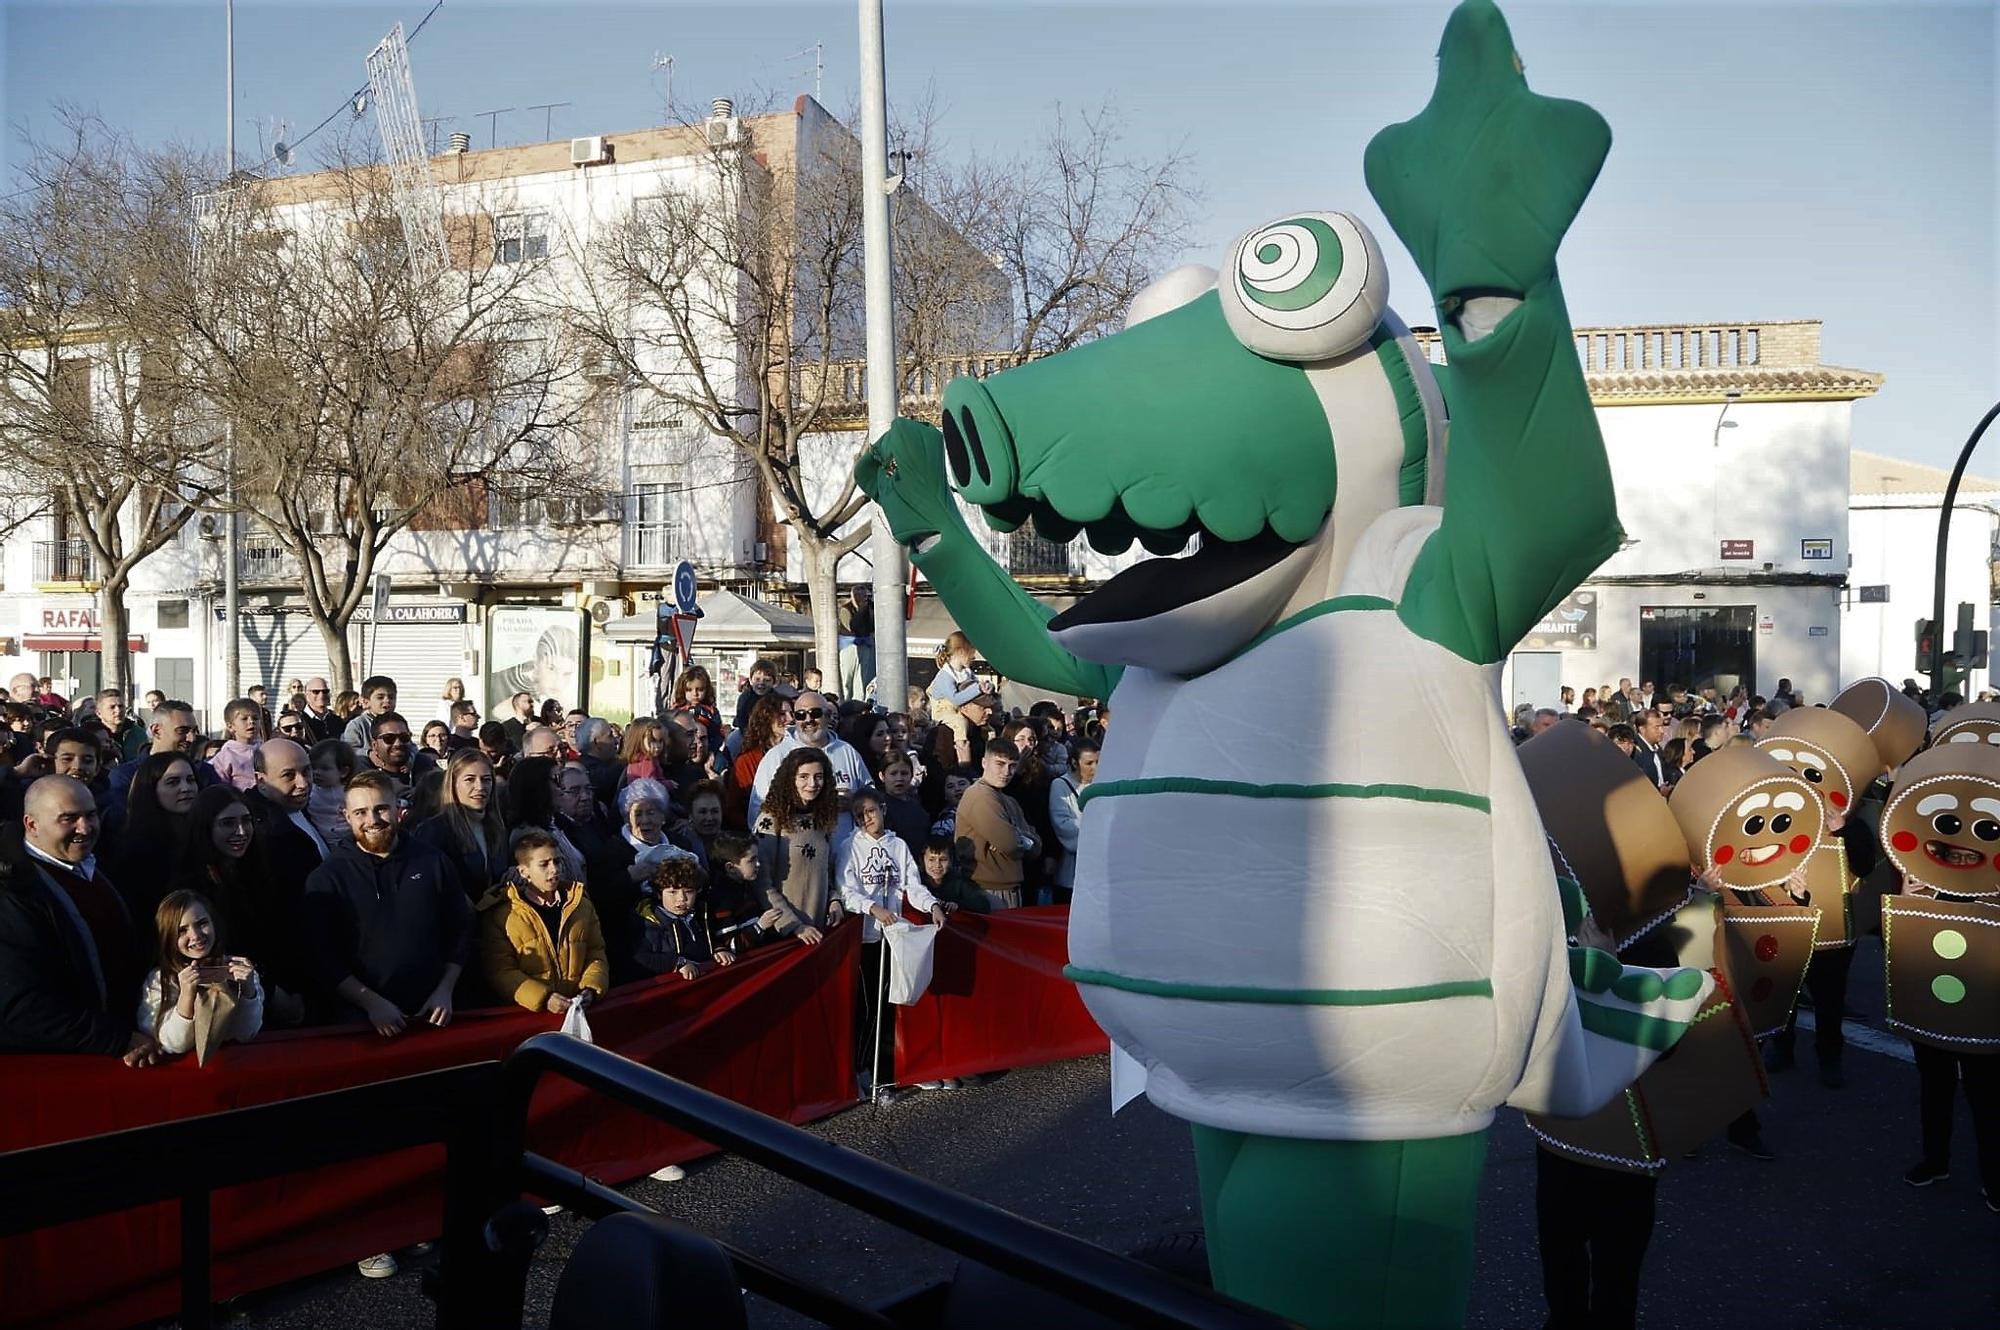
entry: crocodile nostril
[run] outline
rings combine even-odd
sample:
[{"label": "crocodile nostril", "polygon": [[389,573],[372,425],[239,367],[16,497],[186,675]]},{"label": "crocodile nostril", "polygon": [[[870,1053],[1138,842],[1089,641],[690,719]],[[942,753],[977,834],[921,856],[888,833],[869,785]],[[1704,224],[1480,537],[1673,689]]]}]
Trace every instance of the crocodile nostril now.
[{"label": "crocodile nostril", "polygon": [[960,410],[961,424],[964,441],[970,453],[973,467],[977,470],[982,485],[991,486],[992,477],[990,464],[982,445],[972,410],[968,407]]},{"label": "crocodile nostril", "polygon": [[942,422],[942,431],[948,463],[957,487],[962,488],[970,481],[970,468],[964,443],[954,416],[949,412],[944,412]]}]

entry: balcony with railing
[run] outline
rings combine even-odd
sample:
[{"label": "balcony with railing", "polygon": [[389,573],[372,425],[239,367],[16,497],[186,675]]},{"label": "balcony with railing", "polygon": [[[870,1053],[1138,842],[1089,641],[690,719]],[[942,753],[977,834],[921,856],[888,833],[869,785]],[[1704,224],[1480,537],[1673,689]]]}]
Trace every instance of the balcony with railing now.
[{"label": "balcony with railing", "polygon": [[287,548],[279,544],[249,542],[238,546],[238,575],[240,583],[250,586],[297,586],[300,581],[298,562]]},{"label": "balcony with railing", "polygon": [[[1814,319],[1698,324],[1593,326],[1574,328],[1575,345],[1594,402],[1599,405],[1633,405],[1731,400],[1849,400],[1874,394],[1884,382],[1882,374],[1820,363],[1821,323]],[[959,375],[981,378],[1018,366],[1026,358],[1015,352],[987,352],[903,364],[905,383],[898,409],[904,415],[935,420],[944,388]],[[802,408],[822,394],[820,420],[826,429],[860,429],[867,420],[867,365],[859,360],[800,366],[798,391]],[[1439,364],[1446,359],[1438,333],[1426,330],[1414,334],[1426,357]]]},{"label": "balcony with railing", "polygon": [[[983,378],[1021,364],[1024,357],[1014,352],[987,352],[944,357],[924,362],[904,361],[902,372],[905,380],[898,407],[899,414],[914,418],[935,419],[944,390],[953,379],[965,376]],[[863,428],[867,419],[868,368],[865,361],[836,361],[799,366],[799,398],[802,409],[821,397],[820,425],[827,429]]]},{"label": "balcony with railing", "polygon": [[39,589],[78,588],[101,580],[95,557],[86,541],[80,539],[37,541],[33,547],[33,578]]},{"label": "balcony with railing", "polygon": [[1041,536],[1029,525],[996,538],[1000,548],[994,551],[1015,578],[1030,580],[1040,579],[1073,580],[1083,576],[1082,550],[1078,542],[1060,543]]}]

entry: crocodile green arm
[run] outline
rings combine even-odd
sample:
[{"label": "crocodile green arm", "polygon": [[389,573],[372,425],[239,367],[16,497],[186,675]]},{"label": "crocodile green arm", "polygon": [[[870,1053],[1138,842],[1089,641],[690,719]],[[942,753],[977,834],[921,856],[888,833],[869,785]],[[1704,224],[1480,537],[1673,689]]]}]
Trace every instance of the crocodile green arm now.
[{"label": "crocodile green arm", "polygon": [[944,472],[942,435],[934,426],[900,418],[856,462],[857,483],[881,508],[897,541],[913,548],[933,536],[937,538],[911,557],[984,658],[1004,677],[1055,691],[1107,700],[1123,669],[1084,661],[1058,646],[1045,627],[1055,612],[1033,599],[987,552],[968,528],[949,491]]},{"label": "crocodile green arm", "polygon": [[[1451,429],[1442,526],[1412,566],[1399,612],[1411,630],[1476,663],[1497,662],[1551,608],[1617,549],[1621,537],[1609,467],[1579,362],[1555,266],[1557,246],[1587,196],[1610,145],[1610,129],[1596,112],[1580,103],[1537,96],[1529,90],[1504,19],[1486,0],[1471,0],[1453,13],[1441,44],[1437,91],[1419,116],[1378,133],[1365,154],[1366,182],[1433,292],[1449,363]],[[1520,303],[1485,337],[1468,338],[1457,322],[1467,299],[1484,296],[1518,297]]]}]

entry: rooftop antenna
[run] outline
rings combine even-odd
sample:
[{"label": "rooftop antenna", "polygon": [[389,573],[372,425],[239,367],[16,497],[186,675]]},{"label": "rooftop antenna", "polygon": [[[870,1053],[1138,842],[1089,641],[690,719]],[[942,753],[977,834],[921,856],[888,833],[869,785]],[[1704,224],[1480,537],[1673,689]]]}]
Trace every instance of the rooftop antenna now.
[{"label": "rooftop antenna", "polygon": [[784,58],[786,61],[799,60],[810,54],[814,58],[815,78],[814,100],[822,99],[822,92],[824,65],[823,60],[823,42],[816,42],[811,46]]},{"label": "rooftop antenna", "polygon": [[673,107],[672,90],[673,69],[676,59],[672,54],[655,52],[650,69],[655,72],[664,70],[666,75],[665,88],[665,103],[670,115]]},{"label": "rooftop antenna", "polygon": [[438,156],[438,146],[439,130],[443,124],[452,123],[458,118],[454,115],[424,117],[421,122],[424,127],[428,153],[432,157]]},{"label": "rooftop antenna", "polygon": [[572,106],[572,102],[565,101],[557,103],[536,104],[524,109],[530,110],[541,109],[545,111],[545,120],[544,141],[548,141],[552,136],[552,115],[554,109]]},{"label": "rooftop antenna", "polygon": [[484,116],[489,119],[489,149],[497,145],[497,118],[499,114],[508,113],[519,108],[508,107],[477,112],[473,113],[473,118]]}]

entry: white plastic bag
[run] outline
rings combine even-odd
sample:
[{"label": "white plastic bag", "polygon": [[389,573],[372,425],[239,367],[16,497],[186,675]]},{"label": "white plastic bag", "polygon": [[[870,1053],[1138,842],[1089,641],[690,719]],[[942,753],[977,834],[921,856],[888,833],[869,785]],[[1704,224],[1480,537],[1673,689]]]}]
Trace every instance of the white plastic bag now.
[{"label": "white plastic bag", "polygon": [[933,925],[915,925],[904,919],[882,930],[888,949],[889,974],[887,1000],[895,1005],[912,1005],[922,997],[932,979],[934,946],[938,928]]},{"label": "white plastic bag", "polygon": [[593,1033],[584,1012],[583,1004],[573,1000],[567,1006],[560,1029],[560,1033],[574,1037],[586,1043],[594,1043]]}]

